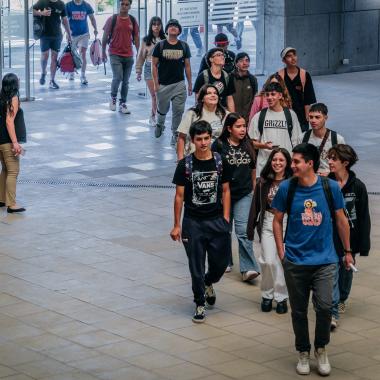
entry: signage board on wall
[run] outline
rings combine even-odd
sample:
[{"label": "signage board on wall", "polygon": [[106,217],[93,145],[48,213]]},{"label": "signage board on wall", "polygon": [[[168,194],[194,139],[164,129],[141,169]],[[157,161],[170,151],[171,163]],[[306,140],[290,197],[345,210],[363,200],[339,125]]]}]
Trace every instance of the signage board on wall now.
[{"label": "signage board on wall", "polygon": [[178,20],[182,27],[187,27],[198,26],[204,23],[204,1],[179,1],[172,4],[172,17]]}]

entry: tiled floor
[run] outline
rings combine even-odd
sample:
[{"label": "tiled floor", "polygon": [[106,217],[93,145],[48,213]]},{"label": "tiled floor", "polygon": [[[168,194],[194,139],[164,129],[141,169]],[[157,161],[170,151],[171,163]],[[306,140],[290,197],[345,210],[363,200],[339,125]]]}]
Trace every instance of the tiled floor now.
[{"label": "tiled floor", "polygon": [[[79,88],[78,83],[65,83],[59,92],[41,91],[36,102],[23,105],[29,130],[29,141],[18,188],[19,202],[27,207],[25,215],[0,214],[0,378],[10,380],[50,379],[57,380],[222,379],[294,379],[295,356],[290,315],[263,314],[259,310],[260,295],[259,280],[252,285],[242,283],[236,267],[216,285],[217,306],[209,311],[206,323],[200,326],[191,323],[193,308],[189,276],[183,247],[169,239],[172,217],[173,188],[163,188],[170,184],[175,158],[168,133],[157,141],[147,123],[148,102],[136,97],[132,89],[130,99],[131,116],[107,111],[107,82],[91,80],[88,89]],[[380,265],[378,261],[380,246],[380,209],[378,195],[370,195],[373,228],[371,256],[358,259],[359,273],[355,275],[352,296],[337,332],[333,333],[329,349],[334,379],[378,379],[380,366]],[[339,131],[358,149],[361,160],[356,169],[372,193],[380,190],[377,160],[380,139],[378,103],[380,99],[377,84],[380,78],[380,72],[362,73],[314,78],[318,96],[331,107],[330,125]],[[130,185],[164,185],[137,188]],[[310,378],[317,378],[313,360],[313,373]]]}]

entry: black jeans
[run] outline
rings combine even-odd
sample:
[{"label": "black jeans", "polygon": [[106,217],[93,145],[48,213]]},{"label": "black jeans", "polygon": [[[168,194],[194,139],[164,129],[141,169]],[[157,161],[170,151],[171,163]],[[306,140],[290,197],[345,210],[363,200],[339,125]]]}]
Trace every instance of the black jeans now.
[{"label": "black jeans", "polygon": [[[231,250],[231,235],[229,229],[229,223],[222,217],[214,219],[206,219],[204,220],[184,217],[182,225],[182,240],[188,257],[189,265],[192,281],[192,288],[196,305],[205,305],[205,285],[209,286],[219,281],[223,275],[228,264]],[[208,259],[208,271],[205,275],[205,269],[206,251]]]},{"label": "black jeans", "polygon": [[288,289],[290,303],[292,311],[292,318],[293,328],[295,335],[295,345],[298,352],[310,352],[311,347],[310,343],[307,317],[310,291],[313,291],[312,300],[316,314],[315,337],[314,346],[316,349],[324,347],[329,343],[330,337],[330,329],[332,313],[334,278],[337,264],[331,264],[310,266],[302,265],[296,265],[286,259],[283,262],[286,284]]}]

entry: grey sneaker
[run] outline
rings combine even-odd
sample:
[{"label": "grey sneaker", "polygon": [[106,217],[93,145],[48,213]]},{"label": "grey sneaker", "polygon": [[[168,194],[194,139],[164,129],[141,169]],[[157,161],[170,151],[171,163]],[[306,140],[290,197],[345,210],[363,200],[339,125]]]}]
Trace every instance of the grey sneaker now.
[{"label": "grey sneaker", "polygon": [[206,302],[208,305],[209,306],[214,306],[216,301],[216,295],[212,285],[205,287],[205,296]]},{"label": "grey sneaker", "polygon": [[206,317],[205,312],[205,306],[201,306],[200,305],[196,306],[195,312],[193,317],[192,320],[195,323],[202,323],[204,322]]},{"label": "grey sneaker", "polygon": [[109,109],[112,111],[116,111],[116,98],[112,97],[111,98],[109,104]]},{"label": "grey sneaker", "polygon": [[166,127],[158,124],[156,124],[155,131],[155,137],[157,138],[161,137],[162,134],[165,128]]},{"label": "grey sneaker", "polygon": [[296,372],[301,375],[306,375],[310,374],[310,356],[309,352],[300,352],[299,355],[299,359],[298,363],[296,367]]},{"label": "grey sneaker", "polygon": [[49,88],[52,89],[59,89],[59,87],[57,83],[56,84],[55,80],[51,80],[49,84]]},{"label": "grey sneaker", "polygon": [[331,366],[328,359],[327,352],[325,348],[318,348],[315,352],[315,356],[317,360],[317,365],[318,373],[322,376],[327,376],[330,374],[331,370]]},{"label": "grey sneaker", "polygon": [[129,109],[127,107],[126,103],[120,103],[119,107],[119,111],[124,114],[129,114],[131,113]]}]

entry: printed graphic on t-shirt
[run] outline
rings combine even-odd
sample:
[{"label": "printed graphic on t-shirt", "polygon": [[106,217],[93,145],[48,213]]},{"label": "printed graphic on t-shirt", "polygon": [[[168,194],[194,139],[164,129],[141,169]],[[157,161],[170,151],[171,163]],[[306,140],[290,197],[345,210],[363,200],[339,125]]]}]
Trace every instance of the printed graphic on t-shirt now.
[{"label": "printed graphic on t-shirt", "polygon": [[183,49],[177,50],[179,49],[164,49],[162,53],[162,55],[165,59],[170,60],[178,60],[184,57]]},{"label": "printed graphic on t-shirt", "polygon": [[356,200],[356,194],[354,193],[346,193],[344,197],[345,197],[345,203],[349,219],[351,220],[349,221],[353,221],[357,220],[357,215],[355,202]]},{"label": "printed graphic on t-shirt", "polygon": [[87,12],[81,11],[72,11],[72,20],[81,21],[85,20],[87,15]]},{"label": "printed graphic on t-shirt", "polygon": [[232,166],[234,166],[238,167],[241,165],[249,165],[251,162],[251,158],[247,152],[243,150],[239,149],[235,149],[231,147],[226,155],[226,159],[228,163]]},{"label": "printed graphic on t-shirt", "polygon": [[323,217],[321,212],[316,212],[314,208],[317,206],[317,203],[311,199],[307,199],[304,203],[304,207],[305,207],[304,213],[302,213],[302,221],[303,225],[308,226],[320,226],[322,222]]},{"label": "printed graphic on t-shirt", "polygon": [[276,120],[266,119],[264,122],[264,128],[284,129],[286,129],[288,128],[286,120]]},{"label": "printed graphic on t-shirt", "polygon": [[192,175],[193,193],[193,197],[192,202],[197,205],[215,204],[217,201],[218,177],[217,171],[211,171],[209,172],[193,172]]},{"label": "printed graphic on t-shirt", "polygon": [[221,81],[216,81],[212,83],[217,89],[219,94],[220,94],[224,91],[225,87],[223,82]]},{"label": "printed graphic on t-shirt", "polygon": [[277,184],[272,184],[272,185],[269,190],[268,195],[268,201],[269,205],[271,205],[274,198],[278,191],[279,187],[279,185]]}]

